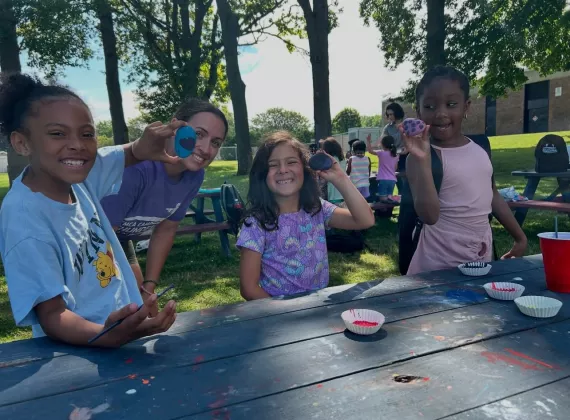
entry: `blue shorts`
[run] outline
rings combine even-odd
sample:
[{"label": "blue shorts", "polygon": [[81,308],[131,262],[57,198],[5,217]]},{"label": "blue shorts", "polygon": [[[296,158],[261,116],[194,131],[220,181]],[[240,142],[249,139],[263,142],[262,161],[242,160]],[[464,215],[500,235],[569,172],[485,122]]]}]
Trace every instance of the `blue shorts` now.
[{"label": "blue shorts", "polygon": [[388,196],[393,194],[395,185],[396,185],[396,181],[386,180],[378,180],[378,195],[381,196]]}]

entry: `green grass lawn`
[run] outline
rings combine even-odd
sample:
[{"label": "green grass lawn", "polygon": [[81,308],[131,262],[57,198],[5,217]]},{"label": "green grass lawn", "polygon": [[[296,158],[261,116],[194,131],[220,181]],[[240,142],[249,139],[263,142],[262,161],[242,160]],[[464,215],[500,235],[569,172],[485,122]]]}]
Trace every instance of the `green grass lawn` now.
[{"label": "green grass lawn", "polygon": [[[188,311],[241,301],[238,278],[239,253],[232,247],[232,257],[228,259],[222,256],[217,233],[203,234],[202,244],[196,245],[192,237],[181,237],[177,239],[162,274],[161,284],[175,283],[174,297],[178,303],[178,311]],[[383,219],[367,232],[367,242],[371,249],[358,255],[330,254],[330,286],[366,281],[397,275],[397,227],[395,219]],[[491,139],[496,180],[499,188],[513,185],[521,194],[525,184],[524,178],[513,177],[509,174],[514,170],[534,168],[534,148],[542,134],[495,137]],[[29,329],[18,328],[14,325],[8,298],[3,268],[0,264],[0,342],[31,337]],[[213,164],[208,168],[204,187],[216,187],[226,181],[237,186],[245,199],[247,192],[247,177],[234,175],[236,171],[236,162],[219,162]],[[554,213],[550,212],[540,212],[530,210],[524,228],[529,240],[528,255],[540,253],[536,233],[552,230]],[[504,229],[495,223],[493,227],[499,253],[504,253],[511,247],[512,241]],[[536,195],[547,196],[555,187],[555,180],[541,181]],[[8,177],[3,173],[0,177],[0,197],[4,196],[8,188]],[[561,216],[558,227],[562,231],[570,231],[569,219]],[[145,255],[140,255],[141,264],[145,265]],[[374,171],[377,165],[377,159],[372,157]],[[231,237],[231,246],[235,245],[235,238]],[[570,131],[562,134],[570,137]]]}]

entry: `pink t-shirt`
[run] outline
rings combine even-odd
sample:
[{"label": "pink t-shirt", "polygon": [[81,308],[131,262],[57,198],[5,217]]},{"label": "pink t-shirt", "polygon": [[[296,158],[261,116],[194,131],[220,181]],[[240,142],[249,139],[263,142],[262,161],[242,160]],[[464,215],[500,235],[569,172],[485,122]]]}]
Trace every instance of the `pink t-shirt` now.
[{"label": "pink t-shirt", "polygon": [[383,180],[396,181],[395,168],[397,163],[399,159],[399,155],[393,156],[390,151],[382,150],[375,151],[375,152],[379,159],[378,171],[377,176],[377,180]]}]

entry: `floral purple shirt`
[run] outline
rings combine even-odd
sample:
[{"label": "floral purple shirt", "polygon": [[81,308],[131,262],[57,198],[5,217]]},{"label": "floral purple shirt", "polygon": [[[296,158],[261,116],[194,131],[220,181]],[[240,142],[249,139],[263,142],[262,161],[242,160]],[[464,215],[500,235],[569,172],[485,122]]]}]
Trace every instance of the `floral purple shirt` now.
[{"label": "floral purple shirt", "polygon": [[263,230],[257,220],[251,217],[246,220],[251,226],[242,225],[236,244],[238,248],[246,248],[262,254],[260,285],[270,296],[289,295],[323,288],[328,285],[329,277],[328,257],[326,243],[325,230],[332,215],[337,207],[330,203],[321,199],[322,210],[313,216],[303,210],[294,213],[280,214],[279,219],[279,228],[274,231],[267,231]]}]

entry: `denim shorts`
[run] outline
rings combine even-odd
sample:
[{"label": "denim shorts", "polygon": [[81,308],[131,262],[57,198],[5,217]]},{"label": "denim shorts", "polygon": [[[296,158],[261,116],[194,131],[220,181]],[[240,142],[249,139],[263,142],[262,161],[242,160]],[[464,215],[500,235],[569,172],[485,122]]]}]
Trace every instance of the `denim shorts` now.
[{"label": "denim shorts", "polygon": [[378,195],[381,196],[388,196],[393,194],[395,185],[396,185],[396,181],[388,180],[378,180]]}]

